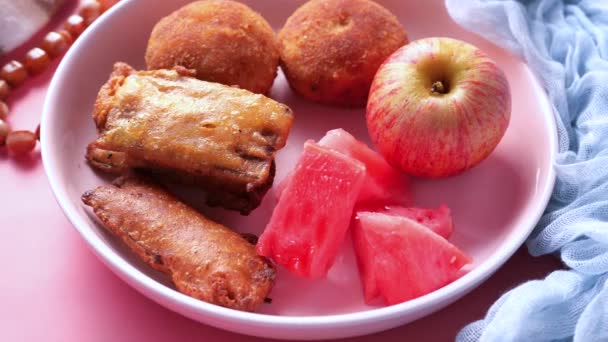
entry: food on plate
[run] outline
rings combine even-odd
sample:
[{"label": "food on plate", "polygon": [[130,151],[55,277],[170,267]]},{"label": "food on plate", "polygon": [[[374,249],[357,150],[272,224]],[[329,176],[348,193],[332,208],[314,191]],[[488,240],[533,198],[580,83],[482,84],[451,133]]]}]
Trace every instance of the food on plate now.
[{"label": "food on plate", "polygon": [[[344,235],[350,227],[353,233],[353,242],[366,302],[372,304],[376,297],[381,297],[388,306],[424,295],[441,287],[458,278],[464,265],[471,262],[471,258],[447,241],[454,231],[454,225],[450,209],[445,205],[434,208],[404,207],[394,202],[409,202],[408,185],[401,173],[393,168],[378,154],[342,129],[328,131],[318,144],[308,141],[294,171],[281,182],[278,188],[278,203],[266,228],[257,246],[258,254],[269,257],[295,274],[315,279],[325,277],[344,240]],[[347,170],[353,184],[356,173],[364,173],[359,185],[345,188],[344,174]]]},{"label": "food on plate", "polygon": [[365,106],[372,79],[381,63],[392,53],[408,42],[406,32],[396,17],[385,8],[370,0],[311,0],[300,7],[289,17],[278,35],[281,61],[281,66],[292,89],[304,97],[313,101],[330,104],[353,106]]},{"label": "food on plate", "polygon": [[353,226],[353,243],[355,250],[366,302],[371,303],[376,297],[381,297],[387,305],[397,304],[424,295],[440,288],[460,277],[462,267],[471,263],[472,259],[445,239],[419,223],[411,219],[381,213],[367,212],[357,212]]},{"label": "food on plate", "polygon": [[255,247],[239,234],[206,218],[159,187],[141,179],[130,176],[120,178],[112,185],[104,185],[84,193],[82,200],[85,204],[91,207],[106,229],[116,235],[140,258],[149,266],[168,275],[178,291],[203,301],[238,310],[255,311],[268,295],[273,285],[275,277],[275,269],[268,260],[256,254]]},{"label": "food on plate", "polygon": [[365,166],[360,162],[340,153],[320,146],[310,141],[305,143],[304,150],[295,167],[291,181],[286,186],[272,214],[270,221],[258,241],[257,250],[260,255],[267,256],[297,275],[314,279],[324,277],[332,265],[342,243],[350,223],[352,213],[359,192],[365,180]]},{"label": "food on plate", "polygon": [[[327,276],[351,228],[357,263],[367,304],[381,298],[388,306],[425,295],[459,278],[473,259],[447,240],[455,230],[450,209],[444,205],[437,208],[412,208],[408,175],[437,177],[453,175],[473,167],[492,152],[504,134],[510,120],[510,92],[505,75],[490,58],[473,46],[450,38],[425,38],[409,45],[405,30],[388,10],[370,0],[312,0],[299,7],[286,22],[276,40],[270,25],[258,14],[245,5],[230,0],[204,0],[190,3],[158,21],[151,34],[145,56],[148,71],[138,71],[124,63],[116,63],[112,74],[100,90],[92,114],[100,136],[87,147],[86,158],[94,168],[123,176],[113,183],[86,192],[82,197],[109,231],[118,236],[145,263],[169,276],[177,290],[200,300],[243,311],[255,311],[267,297],[275,281],[276,271],[270,260],[302,278],[319,279]],[[379,153],[341,128],[329,131],[317,142],[307,141],[295,167],[277,188],[278,202],[260,238],[238,233],[208,219],[168,193],[164,188],[134,174],[145,174],[149,179],[200,186],[207,191],[207,203],[248,214],[258,206],[275,179],[275,153],[285,146],[294,118],[290,108],[265,96],[276,76],[279,60],[292,90],[313,101],[344,106],[366,106],[368,131]]]},{"label": "food on plate", "polygon": [[[366,168],[366,175],[365,180],[357,199],[357,204],[375,204],[380,203],[383,205],[408,205],[410,201],[408,178],[397,169],[388,164],[380,154],[372,150],[364,143],[358,140],[345,130],[341,129],[335,129],[327,132],[323,138],[319,140],[318,145],[329,148],[353,158],[363,163]],[[276,190],[277,196],[280,196],[280,192],[284,189],[291,176],[289,174],[278,186]]]},{"label": "food on plate", "polygon": [[411,175],[426,177],[441,177],[455,175],[473,167],[489,156],[503,136],[509,123],[511,111],[511,98],[508,81],[499,66],[482,51],[470,44],[450,38],[427,38],[412,42],[393,53],[378,70],[373,82],[367,107],[367,125],[371,139],[388,162]]},{"label": "food on plate", "polygon": [[252,93],[246,90],[198,80],[192,77],[191,71],[178,67],[172,70],[136,71],[125,63],[117,63],[112,74],[106,84],[102,86],[95,104],[93,118],[101,135],[88,146],[86,156],[91,165],[106,172],[122,173],[130,169],[145,170],[161,179],[199,185],[206,190],[208,203],[240,211],[245,214],[256,208],[274,179],[274,153],[285,145],[293,120],[293,113],[288,107],[262,95]]},{"label": "food on plate", "polygon": [[406,207],[391,205],[373,205],[369,206],[361,206],[356,209],[362,211],[378,212],[383,214],[404,217],[413,220],[430,229],[437,234],[446,239],[450,238],[454,230],[454,225],[450,209],[445,205],[441,205],[437,208],[428,208]]},{"label": "food on plate", "polygon": [[205,0],[193,2],[184,6],[163,18],[156,24],[150,36],[145,54],[145,58],[148,69],[168,69],[177,65],[196,70],[196,77],[203,80],[221,83],[231,86],[235,85],[256,93],[267,93],[272,85],[277,73],[279,58],[278,44],[273,30],[262,16],[245,5],[238,2],[226,0]]}]

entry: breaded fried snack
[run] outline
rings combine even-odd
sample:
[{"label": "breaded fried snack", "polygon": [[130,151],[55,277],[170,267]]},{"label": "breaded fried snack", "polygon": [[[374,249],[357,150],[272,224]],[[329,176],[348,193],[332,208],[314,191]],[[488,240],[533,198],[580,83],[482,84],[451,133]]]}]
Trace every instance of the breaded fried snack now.
[{"label": "breaded fried snack", "polygon": [[87,146],[86,158],[92,166],[105,172],[120,174],[135,169],[154,175],[159,180],[197,185],[206,190],[208,203],[247,214],[258,206],[273,181],[275,169],[274,161],[275,153],[285,146],[293,121],[293,114],[290,108],[263,95],[217,83],[201,81],[191,76],[193,72],[182,67],[176,67],[171,70],[136,71],[125,63],[116,63],[108,80],[100,90],[92,113],[100,136]]},{"label": "breaded fried snack", "polygon": [[272,85],[277,73],[279,59],[278,46],[275,34],[271,27],[262,16],[245,5],[234,1],[226,0],[204,0],[190,3],[163,18],[155,25],[148,42],[145,58],[148,69],[168,69],[177,65],[196,70],[196,77],[202,80],[221,83],[246,89],[256,93],[266,94]]},{"label": "breaded fried snack", "polygon": [[256,254],[255,246],[240,235],[226,227],[212,221],[180,201],[160,187],[131,175],[125,178],[120,178],[111,185],[104,185],[84,193],[81,200],[87,205],[91,207],[106,229],[118,237],[142,260],[151,267],[168,275],[178,291],[198,299],[225,307],[246,311],[255,311],[268,295],[274,283],[276,272],[273,265],[266,259]]},{"label": "breaded fried snack", "polygon": [[350,106],[362,106],[366,104],[368,94],[373,77],[382,62],[393,52],[408,42],[406,31],[398,21],[396,17],[385,8],[370,0],[311,0],[300,7],[290,16],[278,35],[282,70],[285,74],[292,89],[307,99],[321,103]]}]

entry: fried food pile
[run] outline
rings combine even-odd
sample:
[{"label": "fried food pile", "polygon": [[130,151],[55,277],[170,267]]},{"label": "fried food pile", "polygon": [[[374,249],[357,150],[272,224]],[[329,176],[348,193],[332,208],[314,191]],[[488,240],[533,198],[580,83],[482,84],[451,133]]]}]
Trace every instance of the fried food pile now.
[{"label": "fried food pile", "polygon": [[255,246],[237,232],[210,220],[171,194],[168,184],[178,183],[203,190],[208,205],[221,207],[247,215],[258,207],[274,180],[276,152],[285,147],[295,116],[289,107],[261,94],[268,94],[280,65],[291,87],[297,93],[315,102],[352,106],[364,106],[374,73],[384,59],[408,40],[405,30],[388,10],[369,0],[312,0],[302,6],[288,19],[277,38],[271,26],[261,15],[245,5],[229,0],[201,0],[185,5],[157,22],[150,35],[145,55],[147,70],[139,71],[125,63],[117,62],[106,83],[101,86],[92,113],[98,136],[87,146],[85,157],[94,169],[118,176],[112,185],[105,185],[85,192],[81,201],[91,208],[103,226],[115,235],[149,266],[166,274],[177,290],[200,300],[238,310],[255,311],[269,294],[275,280],[275,268],[266,258],[256,255]]},{"label": "fried food pile", "polygon": [[[274,283],[275,269],[265,258],[257,255],[253,244],[239,234],[206,218],[155,183],[176,182],[198,186],[206,191],[208,203],[247,214],[257,207],[272,184],[275,170],[274,154],[285,145],[293,120],[293,114],[290,108],[267,97],[241,89],[195,79],[194,71],[180,67],[159,70],[137,71],[125,63],[117,62],[108,80],[101,88],[94,106],[93,118],[100,135],[86,147],[86,157],[90,165],[101,171],[122,176],[115,183],[85,192],[81,201],[91,207],[105,228],[116,235],[149,266],[165,273],[179,291],[198,299],[238,310],[255,311],[268,295]],[[137,172],[148,176],[134,176]]]},{"label": "fried food pile", "polygon": [[157,179],[197,185],[206,190],[208,203],[239,211],[245,215],[256,208],[273,181],[274,171],[274,154],[285,145],[293,120],[292,111],[286,106],[262,95],[216,83],[201,81],[192,77],[192,72],[183,68],[171,70],[136,71],[125,63],[116,63],[109,79],[99,92],[93,114],[100,136],[87,147],[86,157],[91,165],[103,171],[120,174],[131,169],[138,169],[153,175]]}]

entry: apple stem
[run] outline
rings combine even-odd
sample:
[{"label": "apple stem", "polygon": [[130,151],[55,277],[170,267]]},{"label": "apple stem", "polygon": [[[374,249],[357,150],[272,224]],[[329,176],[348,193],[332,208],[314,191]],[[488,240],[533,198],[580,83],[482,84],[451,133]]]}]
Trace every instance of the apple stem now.
[{"label": "apple stem", "polygon": [[444,85],[442,81],[437,81],[433,83],[431,88],[431,92],[441,94],[445,94],[446,92],[446,90]]}]

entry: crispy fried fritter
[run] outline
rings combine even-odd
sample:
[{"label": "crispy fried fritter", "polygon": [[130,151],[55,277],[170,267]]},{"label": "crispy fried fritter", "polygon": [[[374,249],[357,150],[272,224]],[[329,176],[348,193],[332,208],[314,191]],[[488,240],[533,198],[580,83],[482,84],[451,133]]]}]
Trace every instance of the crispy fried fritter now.
[{"label": "crispy fried fritter", "polygon": [[155,25],[148,42],[145,58],[148,69],[156,69],[171,68],[177,65],[196,70],[196,77],[203,80],[238,86],[256,93],[267,93],[277,74],[279,55],[276,37],[271,27],[262,16],[245,5],[237,2],[226,0],[205,0],[191,3],[179,9],[161,20]]},{"label": "crispy fried fritter", "polygon": [[178,291],[198,299],[215,304],[239,310],[254,311],[268,295],[273,285],[276,271],[270,262],[256,254],[254,246],[239,234],[206,218],[159,187],[135,178],[118,178],[114,185],[103,185],[82,195],[82,202],[91,207],[106,229],[116,235],[149,266],[168,275]]},{"label": "crispy fried fritter", "polygon": [[110,78],[98,93],[93,116],[101,136],[88,146],[86,157],[92,165],[104,171],[119,174],[131,169],[142,169],[166,179],[191,184],[198,184],[208,192],[208,201],[213,204],[240,211],[246,214],[258,206],[263,196],[274,180],[274,153],[285,145],[293,120],[292,111],[286,106],[262,95],[216,83],[201,81],[189,76],[189,71],[179,67],[175,70],[136,71],[124,63],[117,63]]},{"label": "crispy fried fritter", "polygon": [[292,89],[304,97],[317,102],[351,106],[365,106],[371,83],[378,68],[387,57],[408,41],[405,29],[401,26],[396,17],[383,7],[370,0],[311,0],[300,7],[290,16],[278,34],[281,62],[281,67],[287,78]]}]

